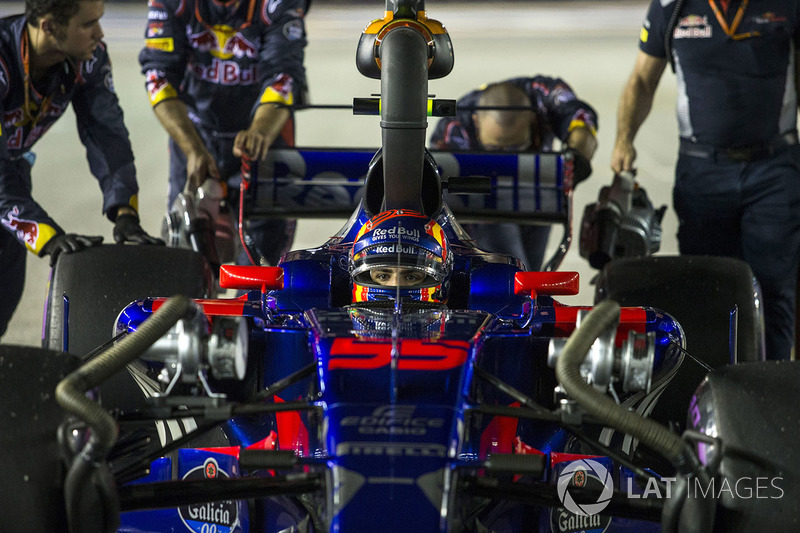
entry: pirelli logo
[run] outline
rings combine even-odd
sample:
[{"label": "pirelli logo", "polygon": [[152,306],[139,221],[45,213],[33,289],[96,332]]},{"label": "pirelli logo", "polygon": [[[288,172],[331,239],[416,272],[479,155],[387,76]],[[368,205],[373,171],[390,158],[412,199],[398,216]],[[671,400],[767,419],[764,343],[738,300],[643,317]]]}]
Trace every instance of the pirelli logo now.
[{"label": "pirelli logo", "polygon": [[146,47],[152,49],[168,52],[174,51],[174,42],[173,38],[169,37],[163,38],[149,38],[145,40]]},{"label": "pirelli logo", "polygon": [[416,457],[433,457],[442,458],[447,457],[447,450],[445,446],[432,443],[427,443],[399,442],[395,443],[385,442],[343,442],[336,445],[336,452],[337,456],[348,455],[387,456]]}]

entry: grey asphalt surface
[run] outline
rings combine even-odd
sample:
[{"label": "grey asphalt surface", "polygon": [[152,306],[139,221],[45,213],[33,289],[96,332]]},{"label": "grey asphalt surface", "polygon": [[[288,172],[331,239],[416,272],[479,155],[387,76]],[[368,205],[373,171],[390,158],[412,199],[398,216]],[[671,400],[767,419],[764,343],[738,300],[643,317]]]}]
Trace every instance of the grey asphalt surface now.
[{"label": "grey asphalt surface", "polygon": [[[520,2],[441,3],[427,0],[428,16],[443,22],[451,36],[455,53],[455,68],[448,77],[430,82],[429,91],[440,98],[455,98],[482,83],[521,75],[546,74],[565,78],[579,96],[591,103],[599,113],[599,149],[593,161],[594,175],[575,190],[573,227],[577,232],[585,205],[596,200],[599,188],[611,182],[609,162],[614,135],[618,97],[633,65],[641,23],[648,1]],[[167,163],[166,136],[150,109],[136,57],[142,45],[146,13],[145,2],[108,4],[102,24],[113,62],[115,82],[130,133],[137,164],[142,222],[147,232],[158,234],[166,207]],[[312,102],[316,104],[352,104],[352,97],[364,97],[380,91],[380,82],[362,77],[355,68],[355,49],[362,30],[371,20],[382,17],[384,1],[328,4],[321,0],[314,2],[306,21],[309,38],[306,59]],[[33,173],[34,198],[69,232],[104,236],[106,242],[112,242],[112,224],[101,215],[101,192],[88,169],[84,150],[77,137],[74,118],[70,111],[33,147],[38,157]],[[637,138],[638,179],[656,205],[670,204],[674,162],[677,154],[677,127],[674,114],[675,80],[665,73],[651,115]],[[355,117],[341,110],[308,110],[297,115],[297,139],[300,146],[377,148],[381,140],[378,117]],[[1,343],[40,346],[44,302],[50,269],[47,260],[29,255],[24,297]],[[560,269],[578,271],[581,275],[581,295],[558,298],[569,305],[591,304],[594,295],[590,281],[596,273],[578,253],[577,234]],[[321,244],[343,224],[345,220],[301,220],[294,248],[305,248]],[[670,207],[665,216],[660,254],[677,254],[675,217]],[[22,2],[0,3],[0,16],[24,11]],[[560,241],[560,229],[553,234]]]}]

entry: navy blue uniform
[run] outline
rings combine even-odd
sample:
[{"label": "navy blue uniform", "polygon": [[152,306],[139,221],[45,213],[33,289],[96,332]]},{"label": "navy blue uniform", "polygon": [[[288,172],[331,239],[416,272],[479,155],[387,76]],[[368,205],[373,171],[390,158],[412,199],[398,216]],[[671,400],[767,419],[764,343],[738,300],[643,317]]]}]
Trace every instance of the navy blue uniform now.
[{"label": "navy blue uniform", "polygon": [[[190,117],[216,162],[223,179],[236,177],[242,162],[231,153],[234,139],[239,131],[247,129],[258,106],[269,103],[300,104],[307,87],[303,63],[306,38],[304,23],[306,0],[245,0],[234,4],[199,0],[150,0],[144,48],[139,56],[152,106],[166,99],[179,98],[186,104]],[[294,221],[269,220],[262,223],[264,229],[255,240],[272,264],[276,264],[281,250],[291,245]],[[168,209],[186,184],[186,159],[177,144],[170,140],[170,186],[168,200]],[[275,145],[293,145],[294,137],[291,119]]]},{"label": "navy blue uniform", "polygon": [[[678,91],[677,110],[680,138],[680,149],[672,201],[679,219],[678,241],[681,253],[735,256],[750,264],[763,292],[767,358],[788,359],[793,345],[796,283],[800,245],[800,155],[797,143],[797,89],[795,85],[795,52],[800,43],[800,2],[783,0],[731,1],[726,13],[721,7],[717,16],[707,0],[686,0],[672,33],[671,51],[675,66]],[[653,0],[640,37],[640,49],[651,56],[667,58],[664,35],[676,3]],[[740,11],[740,23],[734,23]]]},{"label": "navy blue uniform", "polygon": [[[578,127],[585,127],[596,133],[598,116],[591,106],[577,98],[568,84],[560,79],[538,75],[533,77],[523,77],[506,80],[522,89],[531,101],[535,117],[531,132],[532,146],[528,149],[539,152],[553,151],[556,139],[565,143],[571,131]],[[550,226],[507,224],[481,224],[467,226],[468,231],[479,247],[487,251],[511,255],[521,260],[529,270],[537,270],[541,268],[550,231]],[[483,86],[458,99],[456,117],[440,119],[429,139],[434,149],[464,151],[481,149],[472,115],[476,112],[471,109],[478,105],[481,93],[487,86]]]},{"label": "navy blue uniform", "polygon": [[[28,42],[25,16],[17,15],[0,19],[0,115],[2,122],[0,133],[0,220],[5,231],[0,232],[0,333],[3,334],[21,296],[24,283],[26,248],[39,256],[48,240],[65,232],[32,197],[31,170],[35,157],[31,150],[35,143],[61,116],[71,103],[75,112],[80,138],[86,148],[90,170],[98,181],[103,194],[102,211],[113,221],[120,206],[129,206],[136,209],[138,188],[131,145],[114,88],[110,63],[105,44],[101,43],[90,60],[75,64],[67,60],[50,70],[52,74],[41,83],[25,84],[25,52]],[[26,91],[29,95],[26,109]]]}]

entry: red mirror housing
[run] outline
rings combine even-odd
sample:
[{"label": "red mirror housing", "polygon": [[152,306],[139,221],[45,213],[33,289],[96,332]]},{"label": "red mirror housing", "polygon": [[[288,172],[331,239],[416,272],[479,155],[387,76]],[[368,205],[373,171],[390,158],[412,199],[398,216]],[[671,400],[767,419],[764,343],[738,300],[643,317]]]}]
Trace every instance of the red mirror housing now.
[{"label": "red mirror housing", "polygon": [[281,290],[284,288],[283,277],[283,268],[277,267],[247,266],[237,265],[222,265],[220,268],[220,286],[227,289],[248,290],[259,290],[263,292],[271,290]]},{"label": "red mirror housing", "polygon": [[529,293],[532,298],[536,298],[537,294],[552,295],[576,295],[579,291],[579,272],[550,272],[524,271],[515,273],[515,294]]}]

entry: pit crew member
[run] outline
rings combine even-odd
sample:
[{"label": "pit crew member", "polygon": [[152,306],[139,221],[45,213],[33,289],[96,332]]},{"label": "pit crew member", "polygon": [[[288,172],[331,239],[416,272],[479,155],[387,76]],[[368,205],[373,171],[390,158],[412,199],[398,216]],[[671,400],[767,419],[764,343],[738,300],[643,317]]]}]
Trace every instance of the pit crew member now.
[{"label": "pit crew member", "polygon": [[[151,104],[156,116],[169,135],[170,170],[168,200],[168,210],[181,191],[194,192],[207,178],[230,181],[235,187],[244,154],[252,160],[264,159],[270,146],[294,144],[293,123],[289,109],[280,105],[301,104],[306,90],[304,62],[306,0],[226,0],[150,0],[144,47],[139,58]],[[250,222],[248,231],[255,253],[274,266],[293,240],[295,222],[276,219]]]},{"label": "pit crew member", "polygon": [[[589,104],[577,98],[571,87],[561,79],[537,75],[532,77],[521,77],[482,86],[459,99],[457,103],[457,116],[439,120],[430,138],[430,145],[435,149],[465,151],[469,150],[546,152],[556,150],[556,140],[561,141],[561,147],[572,150],[575,158],[575,183],[587,178],[591,172],[590,161],[596,149],[597,114]],[[521,259],[528,270],[537,270],[541,268],[550,228],[545,226],[505,223],[501,224],[476,224],[465,227],[479,247],[487,251],[507,254]],[[476,107],[511,107],[511,110],[493,109],[475,110]]]},{"label": "pit crew member", "polygon": [[[680,139],[672,201],[679,221],[678,238],[680,254],[730,256],[748,262],[762,289],[765,316],[766,354],[768,359],[789,359],[794,341],[795,306],[800,240],[800,151],[797,134],[798,71],[796,54],[800,45],[800,1],[765,0],[760,2],[708,0],[653,1],[641,30],[638,57],[619,101],[616,139],[611,158],[612,171],[632,170],[636,157],[633,140],[650,111],[656,89],[668,62],[673,63],[678,82],[677,113]],[[676,14],[676,4],[683,4]]]},{"label": "pit crew member", "polygon": [[105,9],[103,0],[26,0],[24,15],[13,15],[0,19],[0,205],[0,220],[5,231],[0,231],[0,334],[4,333],[22,295],[25,273],[26,249],[40,256],[49,255],[52,266],[60,253],[68,253],[101,244],[102,237],[66,233],[33,198],[31,172],[35,157],[32,147],[62,115],[71,102],[76,116],[80,139],[86,147],[89,166],[103,193],[102,211],[115,225],[113,234],[116,242],[164,243],[146,234],[140,225],[137,210],[138,187],[131,146],[113,83],[111,66],[100,22]]}]

